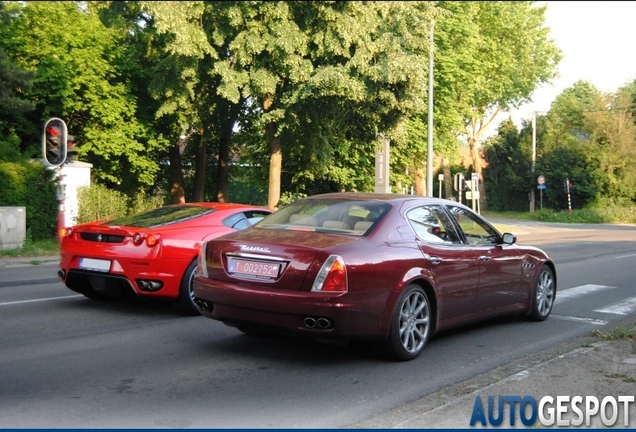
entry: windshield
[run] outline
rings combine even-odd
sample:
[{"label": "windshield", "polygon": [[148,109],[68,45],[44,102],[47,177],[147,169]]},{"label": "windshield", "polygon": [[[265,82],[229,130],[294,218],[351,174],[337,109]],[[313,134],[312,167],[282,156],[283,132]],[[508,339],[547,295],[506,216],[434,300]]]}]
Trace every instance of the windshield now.
[{"label": "windshield", "polygon": [[266,218],[261,222],[257,224],[258,227],[272,229],[288,229],[356,235],[365,235],[372,227],[390,208],[389,204],[373,201],[357,201],[328,198],[322,199],[310,198],[297,201],[279,210]]},{"label": "windshield", "polygon": [[142,228],[152,228],[177,223],[199,217],[217,211],[212,208],[196,206],[184,206],[175,205],[171,206],[166,206],[145,212],[118,218],[105,223],[109,225],[120,226],[126,226]]}]

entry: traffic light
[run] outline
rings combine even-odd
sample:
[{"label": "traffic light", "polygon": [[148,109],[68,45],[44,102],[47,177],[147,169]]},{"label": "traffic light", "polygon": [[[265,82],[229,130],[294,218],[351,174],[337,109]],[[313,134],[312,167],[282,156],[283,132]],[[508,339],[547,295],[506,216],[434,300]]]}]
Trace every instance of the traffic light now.
[{"label": "traffic light", "polygon": [[66,162],[73,162],[76,154],[77,153],[76,148],[78,144],[78,143],[77,139],[76,141],[73,135],[68,135],[67,138],[67,155]]},{"label": "traffic light", "polygon": [[65,122],[58,118],[51,118],[45,123],[43,137],[43,155],[48,164],[54,167],[60,166],[65,162],[67,155],[67,128]]}]

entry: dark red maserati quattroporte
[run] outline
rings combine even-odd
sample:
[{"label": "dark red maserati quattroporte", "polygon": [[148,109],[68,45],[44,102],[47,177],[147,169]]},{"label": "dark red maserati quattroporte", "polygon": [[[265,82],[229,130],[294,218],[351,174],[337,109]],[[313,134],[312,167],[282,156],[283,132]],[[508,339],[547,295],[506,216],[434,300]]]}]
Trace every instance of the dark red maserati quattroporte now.
[{"label": "dark red maserati quattroporte", "polygon": [[285,331],[318,339],[375,340],[384,343],[394,358],[407,361],[418,356],[429,338],[440,330],[499,315],[517,312],[535,321],[545,320],[550,314],[556,293],[556,272],[554,263],[546,253],[535,247],[517,245],[514,234],[501,233],[486,220],[466,206],[452,201],[406,195],[363,193],[334,193],[303,198],[266,217],[252,227],[208,241],[201,246],[194,283],[195,302],[204,316],[221,321],[246,333]]}]

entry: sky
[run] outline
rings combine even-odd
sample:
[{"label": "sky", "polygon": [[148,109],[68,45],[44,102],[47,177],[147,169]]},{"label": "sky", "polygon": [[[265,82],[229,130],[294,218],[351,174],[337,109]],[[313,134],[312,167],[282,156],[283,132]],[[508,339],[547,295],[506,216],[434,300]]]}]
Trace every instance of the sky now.
[{"label": "sky", "polygon": [[[589,81],[601,92],[613,92],[636,78],[636,1],[546,1],[538,4],[548,4],[545,14],[546,24],[551,30],[551,37],[562,52],[563,57],[558,67],[559,77],[553,80],[552,85],[545,85],[537,89],[532,96],[533,101],[510,113],[517,124],[521,125],[521,120],[530,119],[533,111],[544,113],[548,111],[551,104],[559,94],[579,80]],[[507,113],[498,115],[497,124],[509,117]]]}]

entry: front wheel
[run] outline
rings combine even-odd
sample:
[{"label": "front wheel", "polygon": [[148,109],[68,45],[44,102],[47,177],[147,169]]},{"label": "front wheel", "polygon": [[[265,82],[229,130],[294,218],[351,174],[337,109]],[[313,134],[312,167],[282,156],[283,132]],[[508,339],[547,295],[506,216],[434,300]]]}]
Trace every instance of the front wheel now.
[{"label": "front wheel", "polygon": [[183,275],[180,285],[178,297],[175,303],[178,309],[187,315],[200,315],[200,311],[194,302],[194,290],[193,283],[197,264],[197,260],[195,258],[189,265]]},{"label": "front wheel", "polygon": [[531,310],[528,316],[532,321],[542,321],[548,318],[551,312],[554,303],[556,292],[556,283],[553,272],[547,265],[543,265],[536,280],[533,294]]},{"label": "front wheel", "polygon": [[387,342],[390,354],[395,358],[399,360],[411,360],[417,357],[423,349],[429,337],[431,329],[431,306],[426,292],[418,285],[413,284],[406,287],[398,299],[392,316],[389,337]]}]

